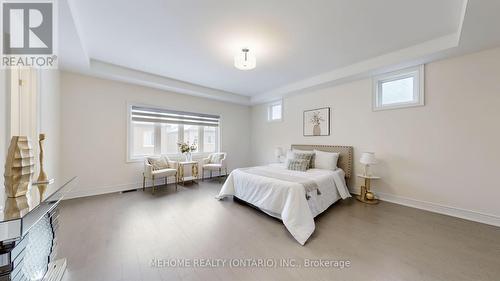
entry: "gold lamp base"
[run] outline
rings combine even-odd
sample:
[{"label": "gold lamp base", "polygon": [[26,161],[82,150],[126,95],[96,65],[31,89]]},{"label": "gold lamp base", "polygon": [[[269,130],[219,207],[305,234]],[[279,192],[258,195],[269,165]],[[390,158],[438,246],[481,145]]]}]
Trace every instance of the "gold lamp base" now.
[{"label": "gold lamp base", "polygon": [[356,196],[356,198],[358,201],[364,202],[362,203],[373,204],[378,204],[379,202],[379,200],[374,198],[375,199],[368,200],[370,199],[363,198],[360,195]]},{"label": "gold lamp base", "polygon": [[361,190],[360,195],[356,196],[356,199],[361,202],[369,204],[378,204],[379,202],[379,200],[375,198],[375,194],[370,191],[370,181],[365,179],[365,186],[361,186]]}]

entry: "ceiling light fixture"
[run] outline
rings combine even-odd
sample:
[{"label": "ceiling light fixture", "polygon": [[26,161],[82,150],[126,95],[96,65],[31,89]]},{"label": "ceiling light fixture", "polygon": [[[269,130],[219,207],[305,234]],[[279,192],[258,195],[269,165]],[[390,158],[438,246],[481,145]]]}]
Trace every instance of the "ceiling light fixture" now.
[{"label": "ceiling light fixture", "polygon": [[234,66],[239,69],[242,70],[250,70],[255,68],[256,66],[256,59],[253,53],[247,48],[243,48],[240,53],[236,54],[234,60]]}]

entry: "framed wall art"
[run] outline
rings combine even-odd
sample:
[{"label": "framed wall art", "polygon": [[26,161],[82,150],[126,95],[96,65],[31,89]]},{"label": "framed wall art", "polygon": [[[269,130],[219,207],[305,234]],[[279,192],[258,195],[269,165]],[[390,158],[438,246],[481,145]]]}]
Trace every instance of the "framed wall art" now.
[{"label": "framed wall art", "polygon": [[322,108],[304,111],[303,116],[303,136],[330,136],[330,107],[326,107]]}]

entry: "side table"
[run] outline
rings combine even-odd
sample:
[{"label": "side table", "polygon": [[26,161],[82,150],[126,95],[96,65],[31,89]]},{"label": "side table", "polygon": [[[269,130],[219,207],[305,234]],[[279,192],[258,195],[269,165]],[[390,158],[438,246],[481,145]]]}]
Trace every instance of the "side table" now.
[{"label": "side table", "polygon": [[[178,162],[178,182],[182,182],[182,185],[184,185],[185,181],[192,181],[192,182],[197,184],[198,176],[198,162],[196,161],[181,161],[183,162]],[[191,176],[187,177],[183,176],[185,175],[185,167],[187,166],[191,166]]]},{"label": "side table", "polygon": [[361,188],[360,195],[356,196],[356,199],[364,203],[371,204],[377,204],[380,202],[379,201],[371,191],[371,181],[374,180],[380,179],[380,177],[374,176],[366,176],[358,173],[358,177],[364,179],[364,184]]}]

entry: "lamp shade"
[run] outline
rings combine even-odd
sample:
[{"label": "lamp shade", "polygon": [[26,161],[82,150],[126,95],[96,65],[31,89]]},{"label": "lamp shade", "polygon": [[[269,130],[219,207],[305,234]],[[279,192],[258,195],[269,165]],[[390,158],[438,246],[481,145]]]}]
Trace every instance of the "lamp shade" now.
[{"label": "lamp shade", "polygon": [[375,154],[372,152],[363,152],[361,157],[360,159],[360,163],[366,165],[376,164],[377,162],[376,157],[375,159]]},{"label": "lamp shade", "polygon": [[275,157],[279,158],[280,157],[283,155],[283,148],[279,147],[276,147],[275,150],[274,155],[275,153]]}]

